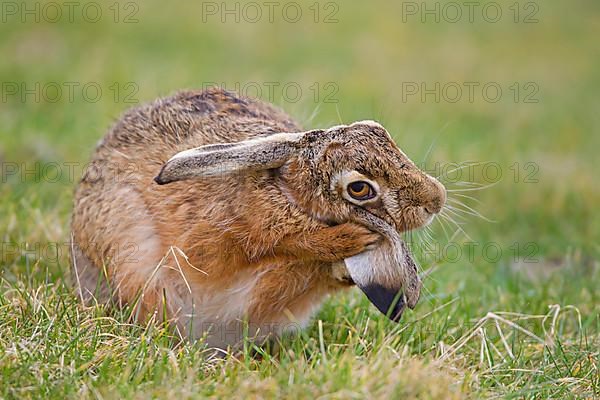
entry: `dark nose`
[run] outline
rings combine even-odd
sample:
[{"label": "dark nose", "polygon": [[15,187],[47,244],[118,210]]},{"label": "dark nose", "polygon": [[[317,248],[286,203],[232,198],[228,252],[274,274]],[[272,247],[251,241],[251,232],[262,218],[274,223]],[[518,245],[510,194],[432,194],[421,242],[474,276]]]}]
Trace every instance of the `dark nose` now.
[{"label": "dark nose", "polygon": [[430,182],[429,195],[426,201],[423,206],[426,211],[430,214],[435,214],[439,213],[442,209],[446,201],[446,192],[445,188],[436,178],[428,177]]}]

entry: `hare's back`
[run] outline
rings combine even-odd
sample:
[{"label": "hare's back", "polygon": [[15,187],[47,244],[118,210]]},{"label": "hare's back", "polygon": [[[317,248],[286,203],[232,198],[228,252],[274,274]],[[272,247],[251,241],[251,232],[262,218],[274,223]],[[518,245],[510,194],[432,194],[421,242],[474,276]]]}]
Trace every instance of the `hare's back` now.
[{"label": "hare's back", "polygon": [[122,151],[134,148],[137,153],[142,146],[145,152],[152,151],[149,145],[159,151],[179,151],[186,148],[208,144],[240,141],[256,135],[273,133],[298,131],[300,127],[290,116],[270,104],[254,99],[247,98],[218,88],[212,88],[207,90],[183,91],[169,97],[159,99],[149,104],[128,110],[104,139],[101,145]]}]

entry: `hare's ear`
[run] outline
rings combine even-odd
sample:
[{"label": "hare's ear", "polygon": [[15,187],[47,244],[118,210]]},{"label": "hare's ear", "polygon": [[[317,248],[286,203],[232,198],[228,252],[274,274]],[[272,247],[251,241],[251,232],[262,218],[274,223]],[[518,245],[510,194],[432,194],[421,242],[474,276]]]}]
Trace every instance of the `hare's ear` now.
[{"label": "hare's ear", "polygon": [[381,219],[361,208],[356,207],[353,216],[356,222],[360,223],[381,234],[385,239],[377,248],[369,250],[349,258],[345,259],[345,265],[350,276],[355,283],[366,295],[371,302],[382,312],[395,322],[399,321],[403,311],[407,306],[411,309],[415,307],[420,295],[421,284],[416,265],[407,247],[400,236],[394,228]]},{"label": "hare's ear", "polygon": [[364,293],[367,297],[382,313],[395,322],[399,322],[401,316],[406,306],[414,308],[419,296],[421,283],[417,274],[417,269],[405,245],[401,242],[400,247],[385,239],[378,248],[364,252],[344,260],[348,272],[353,281]]},{"label": "hare's ear", "polygon": [[167,161],[155,180],[159,184],[164,184],[196,177],[203,177],[276,168],[281,166],[299,149],[299,142],[305,133],[278,133],[273,135],[256,138],[234,143],[216,144],[207,145],[180,152]]}]

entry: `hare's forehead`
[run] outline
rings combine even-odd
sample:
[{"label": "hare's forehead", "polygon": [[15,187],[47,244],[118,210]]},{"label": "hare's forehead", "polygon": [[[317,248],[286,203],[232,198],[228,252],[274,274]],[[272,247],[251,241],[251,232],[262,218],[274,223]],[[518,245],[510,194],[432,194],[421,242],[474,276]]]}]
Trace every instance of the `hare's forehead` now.
[{"label": "hare's forehead", "polygon": [[322,140],[318,146],[325,154],[334,147],[338,150],[343,149],[342,152],[346,154],[346,159],[352,159],[357,158],[365,162],[365,158],[374,160],[377,165],[379,161],[385,160],[391,166],[398,162],[403,162],[406,156],[398,147],[392,137],[384,127],[375,121],[369,120],[355,122],[349,125],[340,125],[331,127],[321,136]]}]

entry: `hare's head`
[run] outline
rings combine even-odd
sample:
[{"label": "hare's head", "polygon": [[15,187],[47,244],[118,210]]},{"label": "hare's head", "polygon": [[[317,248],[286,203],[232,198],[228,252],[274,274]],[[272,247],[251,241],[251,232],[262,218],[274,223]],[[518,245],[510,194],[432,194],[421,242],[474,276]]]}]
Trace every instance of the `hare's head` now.
[{"label": "hare's head", "polygon": [[383,220],[395,227],[398,232],[410,230],[429,223],[445,203],[446,195],[444,187],[435,179],[418,169],[412,161],[397,147],[388,133],[380,124],[371,121],[355,122],[348,126],[336,126],[324,131],[312,131],[305,133],[302,139],[303,144],[291,160],[282,170],[282,174],[297,202],[317,218],[327,221],[340,222],[354,219],[357,207],[363,209],[375,217]]},{"label": "hare's head", "polygon": [[[388,238],[386,246],[381,246],[383,254],[374,254],[346,262],[350,276],[382,312],[393,311],[392,319],[398,319],[405,303],[412,307],[418,300],[420,283],[415,266],[398,233],[426,225],[441,210],[446,200],[446,191],[438,181],[420,170],[395,144],[388,132],[378,122],[364,121],[345,126],[336,126],[326,130],[315,130],[299,133],[279,133],[255,137],[239,143],[212,144],[178,153],[167,162],[155,180],[160,184],[191,178],[230,174],[245,174],[261,170],[273,170],[273,180],[295,205],[315,219],[332,224],[350,221],[362,224]],[[399,303],[398,295],[401,291],[405,296]]]}]

